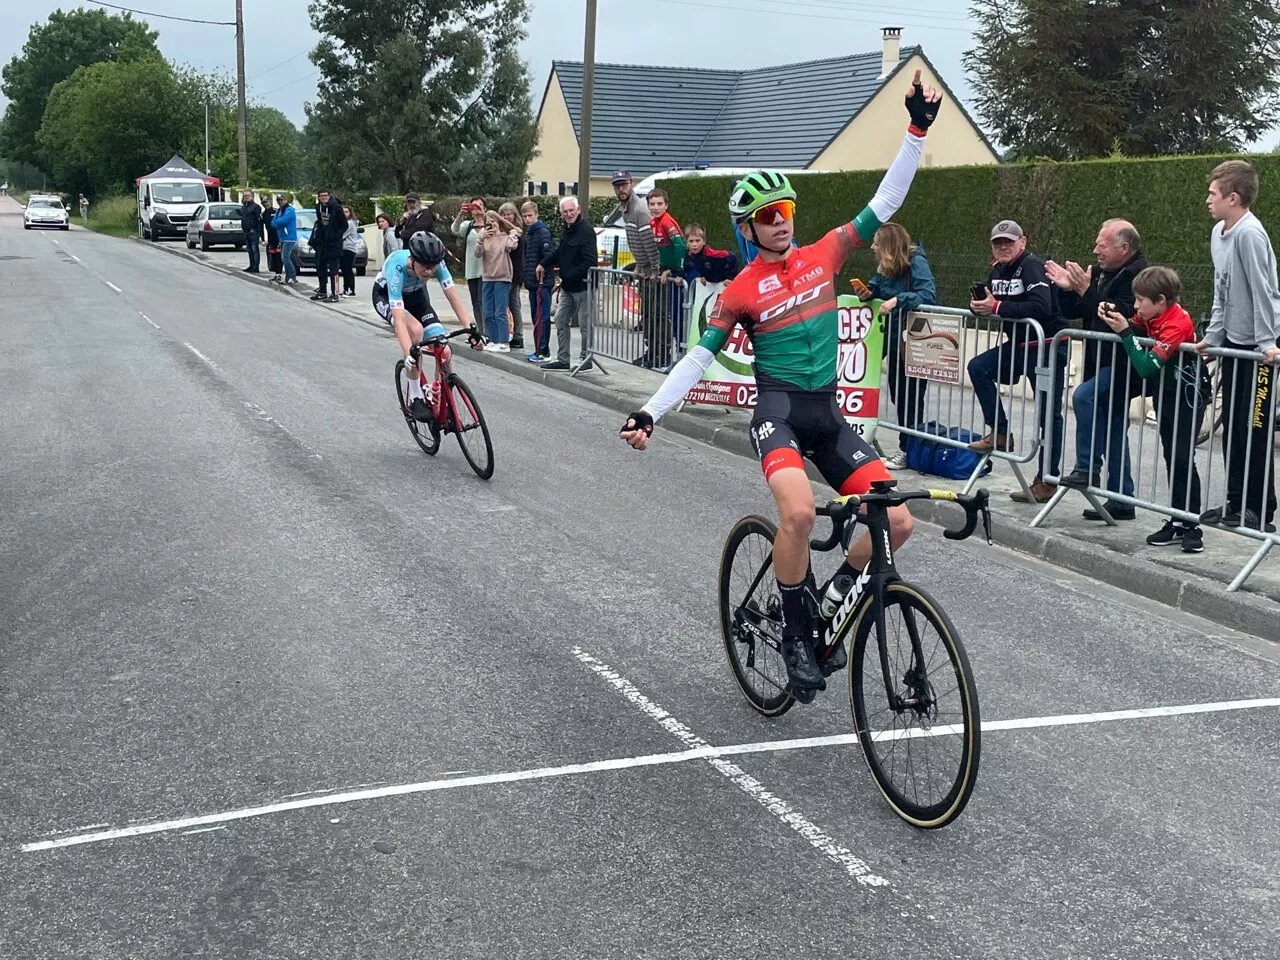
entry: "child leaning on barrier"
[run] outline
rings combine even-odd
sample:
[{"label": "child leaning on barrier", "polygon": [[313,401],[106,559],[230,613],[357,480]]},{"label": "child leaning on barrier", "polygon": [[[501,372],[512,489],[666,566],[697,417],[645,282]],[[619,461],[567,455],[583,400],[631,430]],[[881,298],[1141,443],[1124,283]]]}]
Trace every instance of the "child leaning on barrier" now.
[{"label": "child leaning on barrier", "polygon": [[[1178,351],[1181,344],[1196,342],[1196,333],[1189,314],[1178,302],[1182,284],[1177,273],[1166,266],[1151,266],[1140,271],[1132,282],[1135,316],[1129,321],[1111,303],[1101,303],[1098,316],[1120,336],[1135,372],[1149,382],[1143,392],[1154,395],[1164,460],[1168,473],[1172,507],[1198,516],[1201,509],[1201,482],[1194,460],[1196,438],[1209,391],[1204,365],[1195,355]],[[1162,528],[1145,539],[1152,546],[1179,544],[1185,553],[1203,552],[1203,538],[1198,524],[1171,517]],[[1140,344],[1137,338],[1149,338],[1155,341],[1150,347]]]}]

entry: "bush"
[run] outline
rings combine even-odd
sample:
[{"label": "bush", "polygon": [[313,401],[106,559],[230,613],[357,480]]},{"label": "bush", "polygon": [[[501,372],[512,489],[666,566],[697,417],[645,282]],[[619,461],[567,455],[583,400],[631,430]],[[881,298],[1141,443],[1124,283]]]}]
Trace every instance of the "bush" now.
[{"label": "bush", "polygon": [[404,198],[400,196],[390,195],[385,195],[377,197],[377,206],[380,211],[388,216],[394,224],[403,215],[405,204]]},{"label": "bush", "polygon": [[356,194],[349,194],[340,198],[342,203],[349,207],[361,224],[372,223],[376,215],[374,199],[370,195]]},{"label": "bush", "polygon": [[[895,216],[924,247],[938,284],[940,302],[952,305],[967,303],[969,284],[987,277],[990,224],[1005,217],[1017,220],[1029,236],[1033,252],[1089,264],[1098,227],[1105,218],[1122,217],[1133,221],[1144,238],[1144,250],[1150,261],[1177,268],[1184,280],[1184,303],[1194,316],[1207,314],[1212,302],[1212,267],[1207,244],[1211,223],[1204,211],[1207,174],[1225,155],[1139,159],[1108,159],[1077,162],[920,169],[902,210]],[[842,218],[854,216],[874,193],[882,175],[879,170],[793,176],[798,201],[797,241],[811,243]],[[661,184],[671,194],[671,209],[678,222],[704,222],[711,244],[736,250],[736,242],[726,209],[730,178],[674,178]],[[1261,154],[1244,157],[1259,169],[1262,185],[1255,211],[1264,222],[1280,223],[1280,155]],[[875,266],[868,250],[858,250],[846,266],[846,275],[868,276]]]},{"label": "bush", "polygon": [[87,227],[112,236],[126,237],[135,236],[137,232],[137,198],[131,194],[120,196],[108,196],[99,199],[89,205]]}]

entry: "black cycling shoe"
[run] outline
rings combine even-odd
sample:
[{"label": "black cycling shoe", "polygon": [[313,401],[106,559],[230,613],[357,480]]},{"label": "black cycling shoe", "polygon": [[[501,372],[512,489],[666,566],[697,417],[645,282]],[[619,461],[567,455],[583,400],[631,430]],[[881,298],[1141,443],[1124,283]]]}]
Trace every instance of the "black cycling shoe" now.
[{"label": "black cycling shoe", "polygon": [[409,410],[414,419],[420,422],[427,423],[432,421],[433,415],[430,407],[421,396],[412,399],[409,405]]},{"label": "black cycling shoe", "polygon": [[792,688],[796,690],[809,691],[825,690],[826,683],[815,659],[808,632],[789,632],[784,632],[781,643],[782,653]]},{"label": "black cycling shoe", "polygon": [[835,672],[844,668],[847,664],[847,656],[842,639],[837,644],[830,648],[820,647],[818,657],[820,671],[824,677],[828,677]]}]

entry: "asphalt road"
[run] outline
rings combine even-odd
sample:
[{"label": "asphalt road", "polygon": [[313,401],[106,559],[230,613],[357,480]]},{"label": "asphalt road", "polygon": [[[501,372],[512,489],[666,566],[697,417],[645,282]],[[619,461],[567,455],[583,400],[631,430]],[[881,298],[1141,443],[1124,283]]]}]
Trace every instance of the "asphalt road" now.
[{"label": "asphalt road", "polygon": [[[926,526],[901,555],[901,567],[945,603],[969,648],[988,722],[977,792],[963,817],[944,831],[918,833],[888,812],[853,746],[829,743],[736,755],[733,771],[678,755],[692,743],[744,744],[843,734],[851,729],[842,686],[772,722],[747,709],[723,664],[714,603],[720,542],[737,516],[770,508],[753,464],[670,434],[641,456],[616,441],[617,415],[480,365],[460,363],[493,427],[498,472],[488,484],[474,477],[451,439],[433,460],[414,447],[390,393],[395,347],[383,331],[136,243],[82,232],[26,234],[11,203],[0,210],[0,957],[9,958],[757,957],[1222,958],[1270,956],[1280,940],[1280,708],[1280,654],[1272,647],[980,543],[950,544]],[[1231,709],[1109,720],[1096,713],[1207,703]]]}]

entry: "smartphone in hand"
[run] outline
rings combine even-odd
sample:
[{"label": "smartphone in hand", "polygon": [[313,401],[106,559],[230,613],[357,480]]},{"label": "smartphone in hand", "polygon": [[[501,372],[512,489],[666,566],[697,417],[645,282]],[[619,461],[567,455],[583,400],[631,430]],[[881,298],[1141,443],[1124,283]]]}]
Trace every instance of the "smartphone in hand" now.
[{"label": "smartphone in hand", "polygon": [[971,300],[975,302],[986,300],[988,295],[986,284],[982,283],[973,283],[970,288],[971,296]]}]

